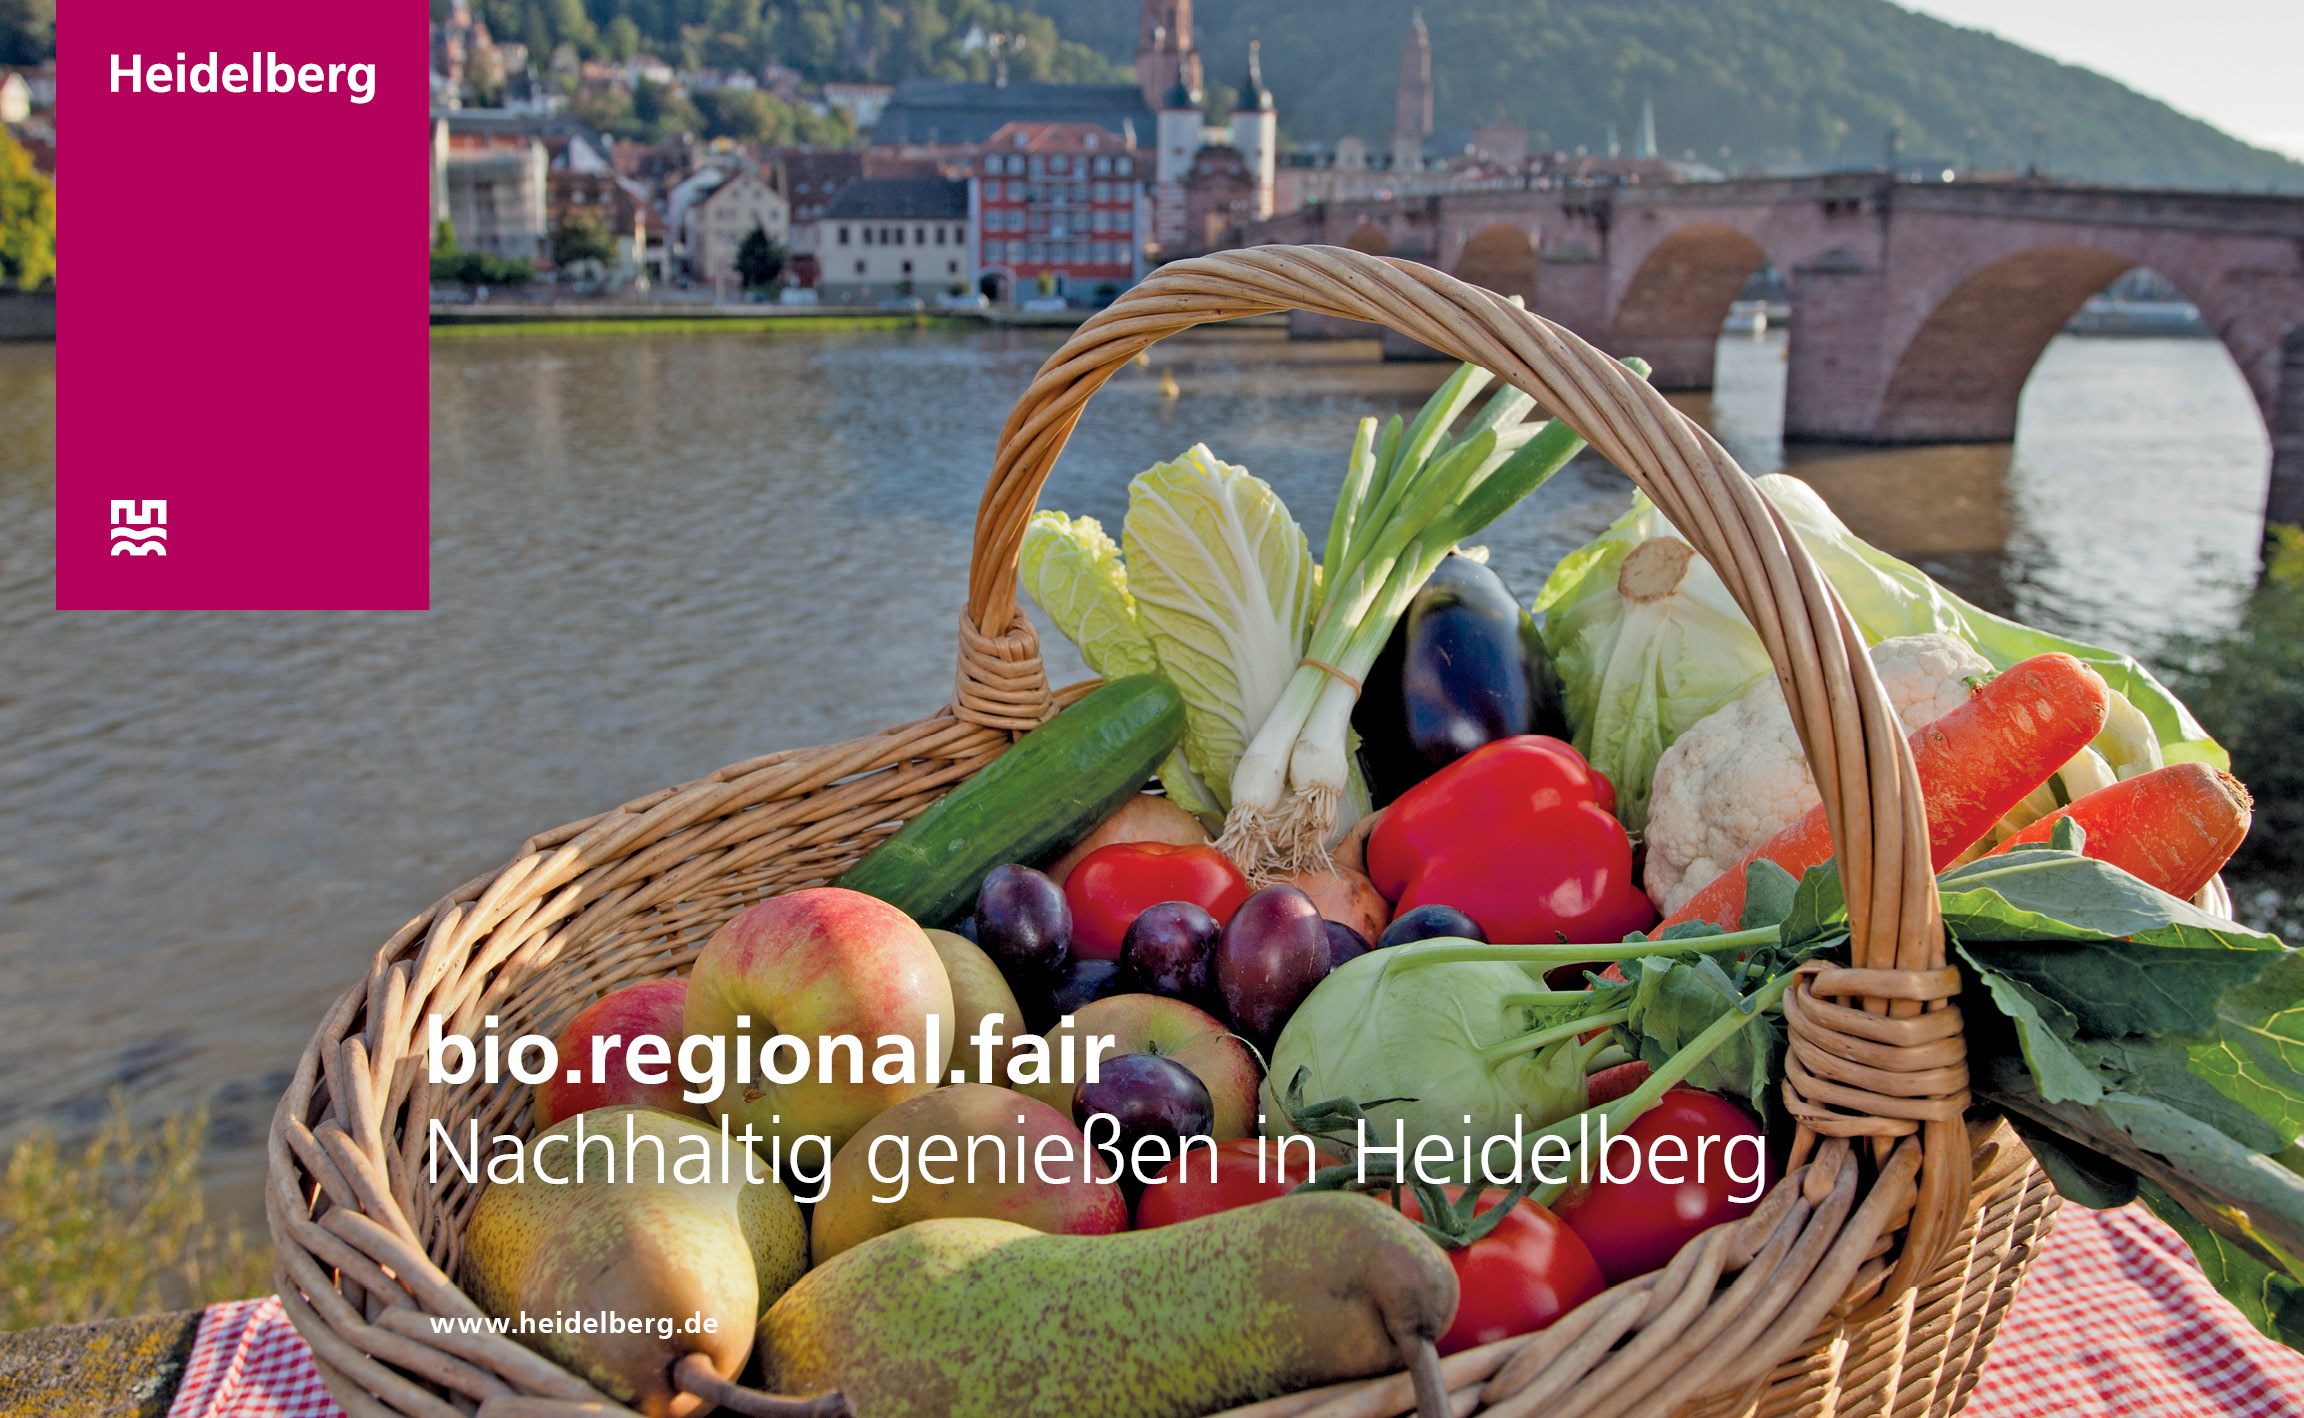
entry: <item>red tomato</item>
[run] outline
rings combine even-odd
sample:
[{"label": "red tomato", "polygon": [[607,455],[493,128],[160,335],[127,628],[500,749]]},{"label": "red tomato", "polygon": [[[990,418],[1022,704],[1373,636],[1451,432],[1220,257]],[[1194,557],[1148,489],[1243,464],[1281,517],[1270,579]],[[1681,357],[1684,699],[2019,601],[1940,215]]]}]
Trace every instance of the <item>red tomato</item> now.
[{"label": "red tomato", "polygon": [[1251,892],[1247,882],[1232,862],[1213,846],[1139,842],[1110,844],[1090,854],[1075,866],[1063,887],[1073,916],[1072,952],[1076,959],[1118,960],[1126,930],[1145,909],[1166,901],[1188,901],[1205,908],[1222,927]]},{"label": "red tomato", "polygon": [[[1559,1218],[1583,1238],[1610,1285],[1664,1267],[1684,1244],[1714,1225],[1750,1215],[1769,1181],[1764,1138],[1756,1121],[1737,1102],[1697,1089],[1673,1088],[1624,1134],[1638,1142],[1641,1160],[1631,1181],[1601,1180],[1596,1157],[1593,1182],[1569,1186],[1555,1204]],[[1659,1139],[1678,1141],[1678,1154],[1658,1163],[1653,1150]],[[1728,1148],[1741,1136],[1756,1139],[1756,1144],[1736,1145],[1732,1160]],[[1657,1167],[1675,1181],[1658,1180]],[[1730,1176],[1731,1164],[1746,1180]]]},{"label": "red tomato", "polygon": [[[1483,1239],[1448,1253],[1459,1279],[1461,1295],[1455,1317],[1436,1347],[1443,1356],[1512,1336],[1540,1330],[1605,1289],[1602,1273],[1584,1243],[1551,1212],[1532,1200],[1523,1200]],[[1412,1219],[1423,1219],[1413,1192],[1403,1192],[1403,1210]],[[1501,1202],[1505,1193],[1497,1188],[1482,1192],[1482,1208]],[[1447,1188],[1451,1200],[1460,1198],[1462,1188]]]},{"label": "red tomato", "polygon": [[[1286,1182],[1281,1181],[1280,1139],[1265,1139],[1264,1179],[1259,1181],[1258,1138],[1239,1138],[1216,1143],[1215,1179],[1210,1181],[1210,1164],[1204,1147],[1192,1147],[1187,1167],[1183,1158],[1169,1164],[1144,1191],[1136,1206],[1135,1227],[1140,1230],[1181,1222],[1288,1194],[1310,1178],[1302,1140],[1288,1144]],[[1333,1166],[1339,1159],[1325,1148],[1317,1158],[1317,1167]]]}]

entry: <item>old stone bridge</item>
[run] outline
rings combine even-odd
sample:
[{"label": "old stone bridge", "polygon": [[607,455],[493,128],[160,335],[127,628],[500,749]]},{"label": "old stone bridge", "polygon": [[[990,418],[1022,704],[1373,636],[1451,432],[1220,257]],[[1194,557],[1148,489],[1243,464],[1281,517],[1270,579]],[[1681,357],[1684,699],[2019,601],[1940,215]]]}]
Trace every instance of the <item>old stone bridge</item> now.
[{"label": "old stone bridge", "polygon": [[1245,243],[1328,243],[1427,262],[1498,292],[1525,296],[1530,306],[1611,352],[1648,358],[1663,388],[1709,388],[1716,341],[1733,298],[1764,259],[1783,273],[1792,301],[1784,425],[1786,438],[1894,443],[2010,440],[2022,385],[2044,347],[2086,299],[2129,268],[2148,267],[2184,291],[2225,346],[2256,399],[2274,445],[2268,518],[2304,524],[2304,197],[2013,184],[1907,182],[1867,173],[1802,178],[1462,193],[1428,198],[1315,206],[1250,228]]}]

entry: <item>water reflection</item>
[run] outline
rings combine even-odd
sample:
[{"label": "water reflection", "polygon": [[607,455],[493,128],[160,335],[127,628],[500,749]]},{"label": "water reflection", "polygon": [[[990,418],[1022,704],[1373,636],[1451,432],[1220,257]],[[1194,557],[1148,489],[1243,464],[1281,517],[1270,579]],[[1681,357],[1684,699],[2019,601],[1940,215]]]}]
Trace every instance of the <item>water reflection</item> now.
[{"label": "water reflection", "polygon": [[[928,711],[947,697],[972,521],[999,425],[1055,339],[1024,332],[442,341],[433,347],[433,610],[424,614],[52,613],[52,350],[0,346],[0,1138],[41,1119],[90,1120],[117,1083],[147,1112],[207,1099],[221,1118],[214,1177],[251,1207],[271,1103],[312,1026],[381,941],[441,892],[501,863],[527,834],[770,748],[834,741]],[[2210,627],[2231,613],[2229,595],[2198,574],[2203,553],[2236,572],[2252,562],[2267,459],[2261,426],[2220,349],[2208,341],[2059,341],[2028,392],[2015,447],[1897,450],[1792,448],[1790,459],[1863,535],[1917,559],[1983,604],[2135,645],[2173,626]],[[1267,330],[1224,330],[1163,343],[1093,400],[1042,501],[1119,525],[1128,476],[1198,440],[1270,479],[1315,538],[1325,526],[1355,417],[1412,412],[1446,369],[1376,363],[1373,342],[1289,345]],[[1553,562],[1623,510],[1628,484],[1588,456],[1484,536],[1505,579],[1530,597]],[[1726,341],[1717,392],[1688,402],[1754,471],[1780,467],[1781,342]],[[1085,673],[1075,654],[1042,627],[1058,682]]]}]

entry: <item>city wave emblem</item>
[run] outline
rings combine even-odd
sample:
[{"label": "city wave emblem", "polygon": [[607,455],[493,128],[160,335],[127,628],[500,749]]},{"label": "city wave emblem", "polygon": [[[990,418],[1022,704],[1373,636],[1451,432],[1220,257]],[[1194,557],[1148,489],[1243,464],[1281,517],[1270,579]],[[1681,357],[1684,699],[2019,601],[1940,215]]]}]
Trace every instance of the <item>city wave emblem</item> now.
[{"label": "city wave emblem", "polygon": [[163,500],[111,500],[110,505],[110,555],[167,555],[167,503]]}]

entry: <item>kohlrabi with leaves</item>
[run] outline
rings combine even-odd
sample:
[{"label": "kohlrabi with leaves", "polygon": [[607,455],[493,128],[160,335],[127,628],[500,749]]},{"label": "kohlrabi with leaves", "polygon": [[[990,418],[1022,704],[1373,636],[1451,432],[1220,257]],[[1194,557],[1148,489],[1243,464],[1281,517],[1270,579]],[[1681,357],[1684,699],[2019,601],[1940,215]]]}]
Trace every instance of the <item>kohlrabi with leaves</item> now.
[{"label": "kohlrabi with leaves", "polygon": [[1405,1122],[1410,1146],[1430,1134],[1452,1139],[1512,1132],[1515,1114],[1538,1126],[1583,1109],[1586,1073],[1609,1043],[1605,1037],[1586,1043],[1578,1036],[1605,1028],[1615,1017],[1591,1011],[1592,991],[1549,991],[1514,964],[1490,961],[1443,962],[1406,970],[1389,967],[1412,946],[1361,954],[1322,980],[1297,1008],[1274,1047],[1266,1086],[1265,1113],[1275,1127],[1286,1129],[1286,1085],[1311,1098],[1359,1098],[1387,1139],[1396,1118]]}]

